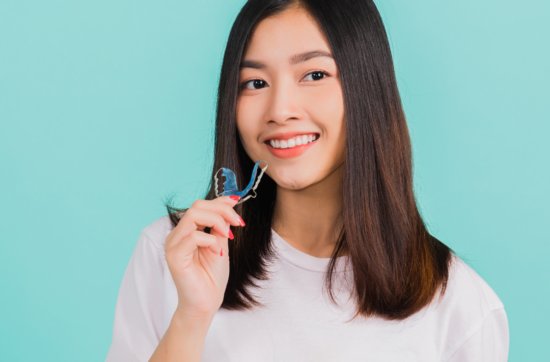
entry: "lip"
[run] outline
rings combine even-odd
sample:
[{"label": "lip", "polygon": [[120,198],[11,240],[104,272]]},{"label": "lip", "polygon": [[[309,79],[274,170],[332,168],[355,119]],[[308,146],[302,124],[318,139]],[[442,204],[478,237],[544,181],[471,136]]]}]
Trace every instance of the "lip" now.
[{"label": "lip", "polygon": [[299,135],[305,135],[314,134],[318,137],[319,137],[319,133],[315,132],[309,132],[304,131],[300,132],[288,132],[276,133],[272,135],[265,138],[263,142],[269,143],[268,141],[272,139],[287,140],[291,138],[295,137]]},{"label": "lip", "polygon": [[[313,132],[308,133],[304,132],[300,133],[292,132],[294,133],[283,133],[274,135],[267,138],[264,142],[271,153],[275,156],[279,158],[286,159],[298,157],[304,153],[319,140],[320,134]],[[312,142],[309,142],[305,145],[296,146],[292,148],[288,148],[284,149],[280,148],[276,149],[271,146],[269,141],[272,139],[289,139],[296,136],[301,135],[308,134],[312,134],[312,133],[316,135],[316,140]]]}]

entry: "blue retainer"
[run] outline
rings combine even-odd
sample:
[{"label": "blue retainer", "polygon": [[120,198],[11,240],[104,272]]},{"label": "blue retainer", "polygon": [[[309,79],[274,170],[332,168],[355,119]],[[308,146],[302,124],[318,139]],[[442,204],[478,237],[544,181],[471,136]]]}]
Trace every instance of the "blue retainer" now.
[{"label": "blue retainer", "polygon": [[[233,171],[227,168],[222,168],[216,172],[214,177],[215,187],[215,193],[217,197],[222,196],[231,196],[233,195],[241,197],[238,203],[243,202],[252,197],[253,198],[257,196],[255,191],[258,186],[261,179],[267,167],[267,161],[260,160],[255,164],[250,181],[246,187],[246,188],[241,191],[238,188],[237,183],[236,176]],[[223,189],[220,195],[217,188],[218,184],[218,178],[217,176],[220,171],[222,171],[222,175],[226,178],[223,184]],[[255,183],[254,182],[259,166],[261,162],[265,162],[266,166],[262,168],[260,173]],[[245,197],[250,191],[254,192],[254,195],[249,195]]]}]

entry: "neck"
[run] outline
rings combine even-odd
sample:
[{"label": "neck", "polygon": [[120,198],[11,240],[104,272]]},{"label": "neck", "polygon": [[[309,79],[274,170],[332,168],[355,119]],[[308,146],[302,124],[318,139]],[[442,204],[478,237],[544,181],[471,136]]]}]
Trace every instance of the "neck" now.
[{"label": "neck", "polygon": [[301,190],[292,190],[277,186],[277,195],[272,223],[272,228],[288,243],[295,248],[310,255],[321,258],[327,258],[331,256],[341,229],[343,225],[341,216],[342,210],[342,198],[343,164],[335,170],[335,171],[322,181]]}]

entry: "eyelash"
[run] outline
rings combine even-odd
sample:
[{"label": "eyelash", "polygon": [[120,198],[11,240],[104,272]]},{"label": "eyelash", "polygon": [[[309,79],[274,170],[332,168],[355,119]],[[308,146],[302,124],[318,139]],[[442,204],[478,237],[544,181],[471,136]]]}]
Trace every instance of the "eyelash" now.
[{"label": "eyelash", "polygon": [[[324,71],[320,70],[314,70],[304,75],[304,78],[309,75],[313,74],[314,73],[320,73],[324,74],[323,80],[326,76],[330,76],[330,74]],[[240,90],[243,90],[247,84],[253,81],[257,80],[261,80],[263,79],[255,78],[254,79],[250,79],[246,81],[243,82],[239,87]]]}]

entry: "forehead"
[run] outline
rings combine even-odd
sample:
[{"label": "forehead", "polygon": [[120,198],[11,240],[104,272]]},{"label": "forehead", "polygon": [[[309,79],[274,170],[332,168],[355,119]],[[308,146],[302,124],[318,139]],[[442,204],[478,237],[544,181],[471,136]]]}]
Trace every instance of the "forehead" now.
[{"label": "forehead", "polygon": [[302,8],[297,7],[293,7],[279,14],[267,18],[261,21],[256,27],[244,55],[245,59],[261,60],[265,61],[291,57],[292,55],[314,49],[330,52],[330,47],[322,31],[312,16]]}]

